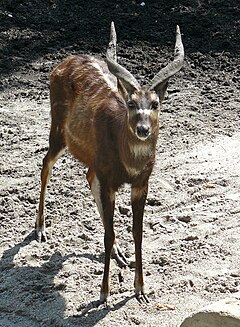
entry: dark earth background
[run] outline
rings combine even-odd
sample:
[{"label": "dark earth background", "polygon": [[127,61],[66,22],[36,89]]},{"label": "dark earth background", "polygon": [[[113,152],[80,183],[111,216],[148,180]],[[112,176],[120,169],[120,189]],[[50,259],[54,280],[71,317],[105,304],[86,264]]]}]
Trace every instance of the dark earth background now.
[{"label": "dark earth background", "polygon": [[[20,1],[0,0],[0,257],[0,326],[47,326],[178,326],[188,314],[216,300],[235,295],[240,289],[240,109],[239,94],[240,6],[238,0],[160,1]],[[167,99],[163,103],[156,164],[151,180],[144,221],[144,241],[143,248],[145,280],[151,302],[147,305],[140,305],[133,296],[134,250],[131,232],[132,217],[128,187],[123,187],[119,192],[115,213],[115,226],[119,241],[131,263],[130,267],[121,270],[112,259],[111,266],[111,294],[109,308],[94,307],[94,302],[98,299],[103,270],[103,228],[85,178],[86,169],[66,153],[56,164],[49,185],[46,202],[47,230],[50,242],[39,245],[34,239],[33,231],[40,189],[40,172],[42,160],[47,150],[50,119],[49,114],[49,73],[68,54],[87,53],[104,57],[108,41],[111,20],[115,22],[118,38],[118,59],[142,83],[147,82],[173,58],[176,25],[180,24],[186,55],[184,67],[170,82]]]}]

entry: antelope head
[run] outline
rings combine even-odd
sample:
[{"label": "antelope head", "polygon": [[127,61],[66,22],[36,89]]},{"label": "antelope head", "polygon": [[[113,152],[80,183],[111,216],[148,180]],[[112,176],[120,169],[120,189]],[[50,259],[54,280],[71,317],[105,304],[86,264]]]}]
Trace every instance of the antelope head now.
[{"label": "antelope head", "polygon": [[118,79],[118,89],[125,101],[128,109],[128,120],[129,128],[131,131],[139,140],[144,141],[148,139],[158,126],[159,109],[165,95],[169,78],[176,74],[180,70],[183,65],[184,55],[184,50],[179,25],[176,29],[176,39],[174,56],[174,60],[165,67],[159,71],[148,85],[142,87],[131,73],[117,62],[116,47],[116,34],[114,24],[112,21],[111,27],[110,40],[106,55],[106,60],[109,71]]}]

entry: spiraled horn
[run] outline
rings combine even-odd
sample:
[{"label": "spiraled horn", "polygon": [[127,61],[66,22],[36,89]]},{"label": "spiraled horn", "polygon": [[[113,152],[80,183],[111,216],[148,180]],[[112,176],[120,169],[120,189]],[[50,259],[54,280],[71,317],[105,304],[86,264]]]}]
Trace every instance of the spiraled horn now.
[{"label": "spiraled horn", "polygon": [[151,84],[150,89],[154,89],[155,91],[159,91],[163,85],[167,83],[168,79],[178,72],[182,67],[183,66],[184,56],[184,49],[183,45],[179,26],[177,24],[176,31],[176,39],[174,55],[174,60],[171,62],[165,67],[158,72],[152,80],[150,84]]},{"label": "spiraled horn", "polygon": [[114,22],[111,22],[110,39],[107,51],[107,55],[111,58],[113,59],[111,60],[117,61],[117,52],[116,54],[117,42],[116,31],[115,29]]},{"label": "spiraled horn", "polygon": [[119,79],[124,86],[125,88],[128,92],[132,92],[135,90],[140,88],[139,84],[132,74],[126,69],[124,67],[117,63],[116,46],[116,33],[114,24],[112,21],[111,25],[110,40],[106,54],[106,60],[108,67],[109,71]]}]

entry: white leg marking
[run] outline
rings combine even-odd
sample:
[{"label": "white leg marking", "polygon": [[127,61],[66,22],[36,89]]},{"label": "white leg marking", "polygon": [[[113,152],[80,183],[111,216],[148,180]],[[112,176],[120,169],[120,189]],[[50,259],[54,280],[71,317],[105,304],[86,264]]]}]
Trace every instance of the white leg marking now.
[{"label": "white leg marking", "polygon": [[103,218],[103,209],[101,200],[100,187],[100,183],[98,179],[95,174],[95,176],[91,185],[91,191],[92,193],[98,208],[99,213],[101,217],[102,220]]},{"label": "white leg marking", "polygon": [[[98,210],[102,220],[103,218],[103,209],[101,199],[101,188],[100,183],[96,175],[95,176],[91,185],[91,191],[95,200],[95,201],[97,205]],[[115,192],[111,191],[109,195],[110,201],[113,203],[115,200]]]}]

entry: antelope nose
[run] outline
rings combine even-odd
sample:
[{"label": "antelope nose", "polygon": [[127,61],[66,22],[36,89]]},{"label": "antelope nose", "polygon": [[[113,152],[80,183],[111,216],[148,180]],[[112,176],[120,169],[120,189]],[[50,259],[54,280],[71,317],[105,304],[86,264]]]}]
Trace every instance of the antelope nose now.
[{"label": "antelope nose", "polygon": [[139,125],[141,126],[137,126],[137,135],[140,137],[145,138],[149,136],[149,131],[150,133],[149,127],[145,125]]}]

